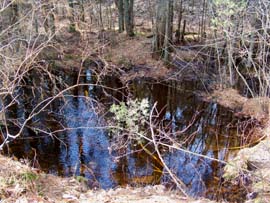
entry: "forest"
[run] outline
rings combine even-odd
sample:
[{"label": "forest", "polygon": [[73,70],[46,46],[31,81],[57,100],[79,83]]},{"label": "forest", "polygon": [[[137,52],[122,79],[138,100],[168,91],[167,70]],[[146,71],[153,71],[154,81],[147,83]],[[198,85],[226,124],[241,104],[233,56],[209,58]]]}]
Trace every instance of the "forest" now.
[{"label": "forest", "polygon": [[270,202],[270,97],[270,0],[0,0],[0,203],[9,202],[155,202],[203,203],[218,202]]}]

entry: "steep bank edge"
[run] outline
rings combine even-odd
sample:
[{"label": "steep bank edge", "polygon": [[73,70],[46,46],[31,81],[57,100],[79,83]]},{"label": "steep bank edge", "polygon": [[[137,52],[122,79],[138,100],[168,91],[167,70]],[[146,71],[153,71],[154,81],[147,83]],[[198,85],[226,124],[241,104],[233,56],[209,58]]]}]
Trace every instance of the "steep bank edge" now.
[{"label": "steep bank edge", "polygon": [[166,191],[164,186],[159,185],[157,186],[150,186],[138,188],[122,188],[112,189],[107,191],[103,190],[90,190],[86,188],[85,184],[79,182],[77,178],[63,178],[43,173],[19,162],[7,157],[0,155],[0,202],[6,203],[13,202],[90,202],[101,202],[122,203],[129,202],[131,203],[136,202],[149,203],[153,202],[160,203],[210,203],[214,201],[203,199],[196,200],[182,196],[172,191]]}]

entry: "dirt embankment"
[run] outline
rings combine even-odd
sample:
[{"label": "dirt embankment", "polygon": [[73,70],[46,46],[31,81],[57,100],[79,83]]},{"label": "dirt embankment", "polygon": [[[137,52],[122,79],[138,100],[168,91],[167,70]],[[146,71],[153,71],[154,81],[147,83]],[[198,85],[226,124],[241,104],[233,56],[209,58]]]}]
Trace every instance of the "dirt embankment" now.
[{"label": "dirt embankment", "polygon": [[[63,178],[41,173],[8,158],[0,156],[0,202],[88,202],[146,202],[161,202],[195,202],[211,202],[208,200],[194,200],[166,190],[163,186],[151,186],[140,188],[120,188],[108,191],[102,190],[90,190],[87,188],[83,178]],[[43,63],[49,64],[54,70],[58,68],[64,68],[68,71],[75,69],[76,73],[81,68],[84,60],[88,59],[95,61],[99,58],[104,59],[104,64],[100,71],[109,72],[114,69],[120,69],[124,82],[135,77],[146,77],[159,78],[171,74],[172,69],[168,69],[159,61],[152,60],[150,51],[151,47],[150,40],[142,36],[130,39],[121,35],[114,35],[110,33],[105,33],[89,32],[86,39],[82,39],[82,35],[78,33],[64,33],[53,47],[49,47],[42,52],[39,57],[43,60]],[[235,90],[231,89],[227,89],[222,91],[216,90],[212,95],[207,96],[207,100],[215,101],[224,106],[233,109],[240,116],[252,117],[260,121],[265,121],[268,117],[268,109],[270,102],[269,98],[255,98],[249,99],[242,96]],[[255,148],[253,152],[249,152],[247,158],[243,158],[243,151],[238,154],[241,166],[236,164],[237,170],[232,170],[237,173],[229,176],[235,178],[241,176],[243,171],[249,171],[248,167],[253,154],[257,153],[257,157],[261,158],[260,154],[263,154],[268,150]],[[268,169],[260,166],[263,170],[253,169],[251,173],[243,173],[253,175],[253,177],[258,177],[257,173],[264,174],[263,179],[254,179],[250,180],[263,186],[270,186],[262,180],[269,180],[267,169],[270,172],[270,164]],[[261,195],[267,193],[269,189],[257,191],[253,184],[249,184],[251,194],[257,195],[262,198],[266,197]],[[180,54],[182,58],[192,60],[197,56],[191,57],[191,52],[184,57],[185,52]],[[233,160],[231,165],[235,165],[238,160]],[[266,164],[263,158],[259,163]],[[260,147],[261,143],[256,146]]]},{"label": "dirt embankment", "polygon": [[[245,202],[252,203],[270,203],[270,140],[269,136],[257,145],[251,148],[246,148],[241,150],[235,158],[229,161],[225,168],[224,178],[229,181],[235,184],[241,184],[245,186],[248,193],[247,198],[250,199]],[[265,131],[266,134],[269,135],[269,127]]]},{"label": "dirt embankment", "polygon": [[229,89],[219,90],[215,90],[212,94],[204,96],[205,99],[209,101],[214,101],[218,103],[223,106],[233,110],[237,116],[254,118],[261,122],[265,122],[268,120],[270,103],[270,98],[263,97],[249,98],[241,96],[238,91],[234,89],[228,88]]},{"label": "dirt embankment", "polygon": [[84,203],[92,202],[99,203],[124,203],[128,202],[133,203],[137,202],[144,203],[210,203],[211,201],[202,199],[196,200],[189,198],[183,196],[174,191],[167,191],[164,186],[159,185],[155,186],[150,186],[138,188],[121,188],[106,190],[92,190],[88,189],[84,181],[87,181],[82,177],[68,178],[64,178],[42,173],[27,166],[4,156],[0,155],[0,203],[12,203],[16,202],[21,203],[34,203],[61,202]]},{"label": "dirt embankment", "polygon": [[266,203],[270,202],[270,128],[269,115],[270,99],[265,97],[249,98],[241,96],[235,89],[226,89],[224,90],[215,90],[210,96],[204,97],[208,100],[214,101],[224,106],[233,110],[237,116],[256,119],[262,125],[253,128],[257,128],[252,136],[259,138],[259,139],[251,145],[258,144],[252,147],[247,147],[240,150],[235,158],[229,161],[224,170],[225,171],[224,178],[232,184],[244,186],[248,192],[246,203]]}]

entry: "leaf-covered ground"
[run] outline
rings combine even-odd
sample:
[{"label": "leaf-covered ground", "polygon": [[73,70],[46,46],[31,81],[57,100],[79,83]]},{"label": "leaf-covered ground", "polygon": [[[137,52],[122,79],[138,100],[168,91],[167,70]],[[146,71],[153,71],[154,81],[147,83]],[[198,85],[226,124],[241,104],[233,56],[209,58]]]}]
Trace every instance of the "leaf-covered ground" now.
[{"label": "leaf-covered ground", "polygon": [[51,175],[45,174],[22,163],[0,155],[0,203],[12,203],[16,202],[20,203],[51,202],[67,202],[78,203],[83,202],[87,203],[91,202],[110,203],[133,203],[137,202],[144,203],[202,203],[207,203],[212,201],[202,199],[196,200],[185,197],[179,194],[175,191],[167,191],[164,186],[159,185],[155,186],[150,186],[138,188],[133,188],[129,187],[125,188],[119,188],[107,190],[92,190],[88,189],[82,178],[63,178]]}]

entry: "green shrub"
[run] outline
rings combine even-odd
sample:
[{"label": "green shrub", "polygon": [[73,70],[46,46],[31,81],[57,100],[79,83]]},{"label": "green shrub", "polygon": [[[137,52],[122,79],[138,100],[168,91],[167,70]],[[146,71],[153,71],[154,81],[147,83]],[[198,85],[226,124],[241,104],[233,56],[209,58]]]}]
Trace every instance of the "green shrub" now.
[{"label": "green shrub", "polygon": [[145,125],[146,124],[149,117],[149,102],[147,99],[143,99],[139,102],[136,98],[135,100],[131,100],[127,101],[127,103],[122,102],[118,105],[113,104],[110,109],[110,112],[114,114],[115,116],[113,119],[116,125],[116,128],[112,130],[114,132],[118,131],[119,134],[119,130],[124,129],[128,131],[132,134],[143,133],[141,130]]}]

